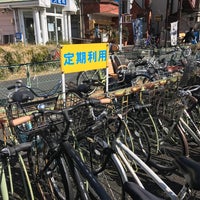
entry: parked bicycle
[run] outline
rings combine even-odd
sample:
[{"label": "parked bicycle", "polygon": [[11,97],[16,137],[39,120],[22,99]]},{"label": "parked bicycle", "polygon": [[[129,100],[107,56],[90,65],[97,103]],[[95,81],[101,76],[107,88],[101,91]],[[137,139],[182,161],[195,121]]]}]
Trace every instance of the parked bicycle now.
[{"label": "parked bicycle", "polygon": [[[36,112],[31,115],[12,120],[12,126],[18,126],[26,122],[31,122],[34,128],[30,131],[27,131],[28,136],[27,141],[33,141],[33,145],[29,154],[29,164],[34,180],[33,180],[37,187],[43,199],[74,199],[78,198],[83,199],[88,199],[92,198],[99,199],[110,199],[105,190],[98,182],[95,176],[90,171],[84,163],[70,142],[70,127],[71,121],[68,115],[68,112],[73,109],[72,107],[61,110],[46,110],[43,104],[38,107],[38,112]],[[91,100],[83,103],[87,104],[98,104],[104,101],[102,100]]]},{"label": "parked bicycle", "polygon": [[109,81],[108,82],[108,91],[111,91],[132,86],[133,85],[140,82],[145,83],[143,82],[153,81],[153,80],[146,71],[136,71],[134,70],[130,67],[128,67],[132,65],[122,65],[117,55],[110,55],[111,62],[110,63],[108,67],[109,74],[108,75],[108,79],[106,80],[106,70],[104,69],[95,70],[80,72],[77,77],[77,85],[84,84],[88,84],[90,87],[90,94],[94,93],[98,88],[102,89],[105,93],[106,89],[106,81]]},{"label": "parked bicycle", "polygon": [[[129,145],[131,141],[131,137],[125,133],[125,130],[129,131],[125,120],[126,113],[113,115],[111,112],[111,115],[107,114],[101,116],[96,123],[91,126],[89,130],[84,134],[77,134],[76,136],[80,150],[93,172],[101,183],[105,185],[112,199],[128,199],[131,197],[138,197],[138,199],[145,199],[137,193],[136,195],[137,190],[131,182],[134,180],[139,186],[140,194],[145,195],[146,191],[149,195],[149,199],[155,199],[159,198],[154,196],[151,198],[152,194],[150,194],[145,190],[145,186],[140,177],[140,170],[144,171],[160,188],[164,193],[160,198],[181,199],[185,198],[186,196],[190,196],[189,189],[200,189],[199,185],[198,174],[194,177],[192,174],[194,170],[199,169],[200,165],[185,157],[173,156],[174,160],[173,160],[180,169],[185,178],[186,184],[184,184],[178,195],[173,191],[168,184],[163,181],[141,158]],[[186,160],[186,163],[182,162],[182,160]],[[126,135],[127,140],[124,140],[125,136]],[[127,196],[126,197],[127,193],[131,196]],[[189,179],[188,176],[192,176]],[[128,185],[130,187],[124,187]],[[168,149],[169,153],[170,149]],[[133,142],[134,144],[134,137]]]},{"label": "parked bicycle", "polygon": [[[11,142],[13,142],[13,144],[9,144],[7,140],[8,139],[8,135],[6,132],[6,126],[5,128],[6,121],[2,119],[0,119],[0,129],[2,130],[3,140],[3,146],[1,147],[0,154],[0,175],[1,173],[0,180],[0,197],[2,200],[26,198],[27,199],[34,200],[34,192],[30,178],[27,169],[25,165],[25,162],[21,154],[22,151],[27,151],[31,148],[32,144],[31,142],[28,142],[21,144],[14,143],[14,138],[13,141],[11,136]],[[19,175],[20,183],[18,186],[19,180],[16,180],[16,173],[14,168],[13,167],[13,162],[18,165],[20,171]],[[20,189],[23,195],[21,197],[19,193]]]}]

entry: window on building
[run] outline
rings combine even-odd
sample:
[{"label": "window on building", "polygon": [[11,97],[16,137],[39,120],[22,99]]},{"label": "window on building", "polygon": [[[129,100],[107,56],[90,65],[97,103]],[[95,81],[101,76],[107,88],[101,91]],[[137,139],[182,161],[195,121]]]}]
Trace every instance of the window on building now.
[{"label": "window on building", "polygon": [[7,44],[14,43],[14,35],[3,35],[3,44]]},{"label": "window on building", "polygon": [[56,13],[58,14],[62,14],[62,8],[64,7],[58,6],[56,8]]},{"label": "window on building", "polygon": [[47,8],[46,11],[47,12],[49,13],[62,14],[62,8],[64,7],[60,6],[51,6],[51,8]]},{"label": "window on building", "polygon": [[127,1],[125,1],[123,0],[122,3],[122,13],[127,13]]},{"label": "window on building", "polygon": [[51,8],[46,8],[46,12],[50,13],[54,13],[54,6],[51,6]]},{"label": "window on building", "polygon": [[55,17],[53,16],[47,16],[47,20],[48,32],[49,41],[56,41],[56,34],[55,29],[56,31],[55,22]]}]

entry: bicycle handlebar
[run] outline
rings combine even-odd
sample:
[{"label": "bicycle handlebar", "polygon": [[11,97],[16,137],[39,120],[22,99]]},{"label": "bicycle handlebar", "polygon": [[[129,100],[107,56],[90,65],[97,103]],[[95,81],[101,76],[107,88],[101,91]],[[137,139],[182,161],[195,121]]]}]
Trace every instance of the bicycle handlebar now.
[{"label": "bicycle handlebar", "polygon": [[11,126],[15,126],[31,121],[34,117],[33,113],[32,115],[25,116],[17,118],[13,120],[11,120],[10,124]]},{"label": "bicycle handlebar", "polygon": [[77,108],[81,106],[87,105],[91,105],[94,106],[98,104],[107,104],[111,103],[111,99],[107,98],[101,99],[95,99],[91,98],[91,99],[86,100],[75,105],[71,107],[62,109],[63,110],[41,110],[37,112],[33,113],[30,115],[25,116],[17,118],[13,120],[11,120],[10,125],[13,126],[17,126],[21,124],[25,123],[34,119],[34,118],[38,118],[43,115],[48,114],[62,114],[64,115],[67,122],[71,122],[71,120],[69,116],[68,117],[68,112]]},{"label": "bicycle handlebar", "polygon": [[116,111],[116,115],[112,116],[108,116],[107,114],[109,113],[105,112],[104,112],[99,116],[98,117],[95,123],[96,124],[94,124],[90,126],[88,131],[85,132],[88,132],[89,130],[89,134],[93,134],[90,132],[93,132],[97,130],[98,129],[103,127],[105,123],[111,121],[112,123],[112,121],[127,115],[128,113],[129,112],[133,110],[133,109],[138,110],[140,110],[144,108],[150,107],[153,105],[149,104],[145,104],[141,105],[139,104],[135,104],[137,105],[133,105],[133,107],[129,107],[127,110],[122,113],[120,108],[120,113],[117,113]]},{"label": "bicycle handlebar", "polygon": [[15,155],[19,152],[24,151],[26,151],[31,148],[32,144],[32,142],[24,142],[26,143],[22,143],[11,147],[7,147],[3,148],[0,152],[0,157],[7,157]]}]

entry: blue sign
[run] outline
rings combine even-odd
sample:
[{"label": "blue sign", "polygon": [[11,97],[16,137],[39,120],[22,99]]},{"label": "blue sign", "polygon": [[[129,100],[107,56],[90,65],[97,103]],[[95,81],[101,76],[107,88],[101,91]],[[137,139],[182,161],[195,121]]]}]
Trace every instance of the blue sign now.
[{"label": "blue sign", "polygon": [[51,4],[54,4],[66,6],[67,2],[67,0],[51,0]]},{"label": "blue sign", "polygon": [[192,40],[192,44],[197,44],[199,41],[199,32],[197,31],[194,32],[195,39]]},{"label": "blue sign", "polygon": [[22,33],[21,32],[17,32],[15,35],[16,39],[16,41],[22,41]]}]

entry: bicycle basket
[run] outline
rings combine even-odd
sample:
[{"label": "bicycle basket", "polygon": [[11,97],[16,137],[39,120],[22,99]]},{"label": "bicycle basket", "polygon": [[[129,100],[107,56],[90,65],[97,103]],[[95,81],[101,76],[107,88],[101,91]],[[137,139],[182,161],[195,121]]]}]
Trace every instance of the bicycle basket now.
[{"label": "bicycle basket", "polygon": [[[54,109],[57,101],[57,97],[53,97],[51,98],[40,100],[36,100],[28,102],[21,103],[17,102],[13,102],[8,104],[5,108],[7,117],[9,121],[23,116],[30,115],[35,112],[38,112],[37,107],[40,104],[44,104],[46,109]],[[11,129],[13,133],[14,134],[18,137],[19,141],[24,142],[26,141],[28,133],[34,129],[36,129],[41,125],[38,120],[37,124],[32,121],[30,122],[24,123]],[[43,123],[42,120],[41,123]]]},{"label": "bicycle basket", "polygon": [[76,133],[81,133],[85,131],[85,129],[93,123],[93,118],[91,114],[89,106],[81,106],[77,107],[77,108],[70,111],[69,114],[70,118],[74,121],[71,123],[71,127],[76,135]]},{"label": "bicycle basket", "polygon": [[165,90],[167,91],[162,91],[164,92],[159,94],[161,95],[157,95],[153,103],[155,107],[157,115],[161,115],[168,119],[172,120],[179,120],[183,113],[183,111],[185,107],[182,102],[180,97],[177,95],[177,91],[173,90]]},{"label": "bicycle basket", "polygon": [[85,105],[81,105],[76,108],[69,111],[69,114],[70,118],[74,121],[71,123],[71,127],[76,135],[76,133],[80,134],[85,132],[87,128],[95,123],[95,119],[102,113],[105,108],[105,106],[103,105],[99,105],[96,107],[89,106]]}]

